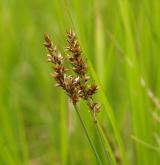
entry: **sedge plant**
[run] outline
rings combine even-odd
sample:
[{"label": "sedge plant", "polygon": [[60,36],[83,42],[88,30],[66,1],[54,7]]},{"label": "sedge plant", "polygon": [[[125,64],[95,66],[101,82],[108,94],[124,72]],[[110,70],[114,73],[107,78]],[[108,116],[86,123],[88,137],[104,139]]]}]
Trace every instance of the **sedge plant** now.
[{"label": "sedge plant", "polygon": [[[72,102],[81,124],[88,140],[91,147],[99,164],[102,164],[102,161],[90,136],[83,120],[79,112],[79,110],[77,104],[81,99],[86,101],[87,104],[90,110],[91,115],[101,142],[102,144],[103,150],[106,156],[107,161],[111,164],[110,158],[110,156],[113,163],[114,164],[116,164],[116,159],[117,161],[121,160],[116,158],[113,154],[113,150],[111,146],[107,141],[102,129],[98,122],[96,118],[98,113],[100,112],[100,105],[96,102],[94,101],[93,96],[97,91],[98,90],[98,86],[94,83],[90,83],[90,77],[87,73],[87,64],[83,58],[82,57],[82,52],[78,41],[75,33],[71,30],[67,33],[67,40],[68,44],[66,48],[67,53],[68,57],[66,58],[57,50],[56,46],[53,46],[53,43],[50,38],[48,34],[45,34],[45,41],[44,45],[47,49],[49,53],[47,56],[48,58],[48,62],[52,63],[53,71],[50,75],[55,79],[56,83],[56,86],[62,88],[66,93],[69,97],[71,101]],[[66,60],[70,62],[71,66],[69,69],[69,67],[65,65]]]}]

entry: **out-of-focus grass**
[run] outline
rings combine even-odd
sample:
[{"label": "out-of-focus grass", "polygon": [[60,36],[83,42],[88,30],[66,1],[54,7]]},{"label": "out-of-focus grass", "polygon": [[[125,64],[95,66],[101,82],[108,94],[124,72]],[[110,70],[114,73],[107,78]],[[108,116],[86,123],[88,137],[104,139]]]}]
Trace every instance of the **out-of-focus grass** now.
[{"label": "out-of-focus grass", "polygon": [[[33,1],[9,0],[0,0],[0,50],[1,54],[0,63],[0,164],[14,165],[21,164],[96,164],[94,156],[81,127],[72,106],[65,95],[53,86],[53,81],[48,74],[51,70],[46,61],[46,52],[42,45],[44,32],[49,32],[60,50],[64,51],[63,45],[66,45],[65,36],[66,31],[73,28],[77,34],[83,50],[84,54],[88,62],[91,75],[100,85],[100,94],[97,94],[97,98],[101,104],[102,111],[98,116],[98,120],[107,134],[114,142],[124,164],[133,164],[146,165],[151,163],[156,165],[160,160],[159,153],[142,144],[149,144],[158,148],[160,136],[159,117],[159,110],[151,100],[155,98],[148,97],[147,88],[142,87],[140,82],[145,81],[146,86],[150,88],[158,99],[160,96],[160,67],[159,63],[160,41],[159,31],[160,25],[160,18],[159,16],[160,4],[159,0],[144,0],[140,1],[130,0],[99,0],[101,1],[85,0],[77,1],[73,0],[49,1],[37,0]],[[79,105],[81,114],[93,139],[99,154],[103,152],[92,120],[86,106],[83,103]],[[141,140],[141,144],[130,137],[132,136]],[[105,156],[101,154],[101,158],[105,161]],[[153,117],[153,113],[157,115],[157,118]]]}]

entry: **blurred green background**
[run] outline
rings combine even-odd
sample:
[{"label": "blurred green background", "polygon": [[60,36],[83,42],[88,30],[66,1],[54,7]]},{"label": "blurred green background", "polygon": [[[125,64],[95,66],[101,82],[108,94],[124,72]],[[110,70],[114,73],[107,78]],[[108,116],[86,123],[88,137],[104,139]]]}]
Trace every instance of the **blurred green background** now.
[{"label": "blurred green background", "polygon": [[[72,106],[68,99],[62,91],[54,87],[54,81],[50,76],[51,69],[47,62],[46,51],[43,45],[44,39],[44,33],[48,32],[59,49],[63,52],[66,44],[66,32],[71,29],[75,31],[78,37],[85,56],[90,66],[90,73],[97,82],[105,95],[101,94],[97,94],[97,98],[101,104],[102,110],[98,116],[101,124],[107,134],[117,147],[116,143],[115,133],[112,128],[113,124],[116,124],[128,164],[148,165],[152,164],[158,165],[160,161],[160,137],[159,133],[160,129],[160,103],[158,98],[160,97],[160,67],[159,63],[160,57],[160,0],[79,0],[0,0],[0,112],[0,165],[47,165],[74,164],[97,164],[94,156]],[[94,126],[86,105],[82,103],[78,106],[96,146],[97,150],[101,154],[101,146],[96,134]],[[114,115],[114,122],[110,121],[108,107]],[[116,147],[116,152],[122,152]],[[107,164],[104,160],[103,164]],[[102,154],[102,159],[105,159]]]}]

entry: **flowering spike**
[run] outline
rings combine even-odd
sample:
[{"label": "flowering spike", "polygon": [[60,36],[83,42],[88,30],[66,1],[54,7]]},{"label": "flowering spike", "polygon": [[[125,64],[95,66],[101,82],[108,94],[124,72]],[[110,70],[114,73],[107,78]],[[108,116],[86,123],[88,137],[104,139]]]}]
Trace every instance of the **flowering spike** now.
[{"label": "flowering spike", "polygon": [[72,66],[72,70],[76,73],[73,75],[69,75],[65,72],[69,69],[64,66],[64,59],[61,53],[57,52],[57,49],[55,45],[53,48],[53,44],[48,34],[46,33],[44,37],[45,43],[44,41],[44,45],[47,49],[49,53],[47,56],[49,62],[53,64],[53,71],[50,75],[55,79],[57,88],[58,87],[60,87],[65,91],[72,101],[74,105],[81,99],[82,99],[86,100],[91,112],[95,122],[96,122],[96,114],[100,111],[100,107],[97,102],[96,104],[93,100],[93,96],[96,92],[98,88],[96,84],[89,85],[87,84],[90,79],[90,78],[87,74],[87,65],[83,58],[82,57],[82,52],[78,41],[75,33],[71,30],[67,33],[67,37],[68,47],[67,45],[66,49],[68,52],[68,59]]}]

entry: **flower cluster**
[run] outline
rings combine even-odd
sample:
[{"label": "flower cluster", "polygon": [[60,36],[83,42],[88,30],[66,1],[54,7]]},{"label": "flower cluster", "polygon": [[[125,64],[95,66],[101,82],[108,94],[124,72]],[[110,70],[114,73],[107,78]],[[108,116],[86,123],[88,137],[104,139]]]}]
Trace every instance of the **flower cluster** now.
[{"label": "flower cluster", "polygon": [[64,65],[64,59],[61,54],[57,51],[56,47],[53,47],[53,44],[51,40],[47,34],[45,36],[45,41],[44,45],[48,50],[49,54],[48,57],[48,61],[55,65],[53,67],[54,72],[52,74],[56,81],[56,86],[58,86],[65,90],[67,94],[71,99],[73,103],[74,104],[75,104],[81,99],[83,99],[87,101],[87,105],[89,106],[91,113],[93,116],[95,123],[96,121],[96,114],[100,111],[100,107],[97,103],[93,101],[93,96],[96,92],[98,88],[96,84],[89,84],[90,77],[87,74],[87,65],[83,58],[82,57],[82,52],[76,36],[74,32],[72,31],[71,31],[67,33],[67,37],[68,45],[66,49],[68,53],[68,58],[72,66],[72,70],[73,70],[75,74],[71,75],[67,73],[68,68],[66,69]]},{"label": "flower cluster", "polygon": [[89,77],[87,74],[87,65],[85,61],[83,59],[81,53],[82,55],[82,52],[79,45],[76,35],[73,31],[71,31],[67,33],[67,37],[68,45],[66,48],[69,53],[69,59],[73,67],[74,72],[79,76],[81,81],[80,82],[81,95],[80,97],[85,100],[86,100],[89,107],[93,115],[95,122],[96,120],[96,114],[100,111],[100,107],[97,102],[96,104],[93,100],[93,96],[96,92],[98,88],[96,84],[94,84],[88,85]]},{"label": "flower cluster", "polygon": [[85,75],[87,70],[87,66],[84,60],[82,59],[81,54],[82,53],[78,42],[76,36],[74,32],[71,31],[67,33],[67,37],[68,45],[66,48],[66,51],[67,49],[69,53],[70,51],[70,54],[69,59],[73,67],[73,69],[75,72],[76,73],[80,75],[80,76],[84,76]]},{"label": "flower cluster", "polygon": [[47,55],[48,59],[48,62],[50,62],[55,65],[53,67],[54,72],[50,75],[55,78],[57,84],[55,85],[61,87],[62,89],[66,91],[66,92],[69,96],[74,104],[77,102],[79,97],[78,96],[79,91],[78,90],[77,85],[79,82],[79,78],[71,75],[67,76],[67,70],[64,65],[64,59],[60,53],[58,52],[57,51],[56,47],[53,47],[53,43],[52,42],[47,34],[45,34],[45,41],[44,45],[48,50],[49,54]]}]

